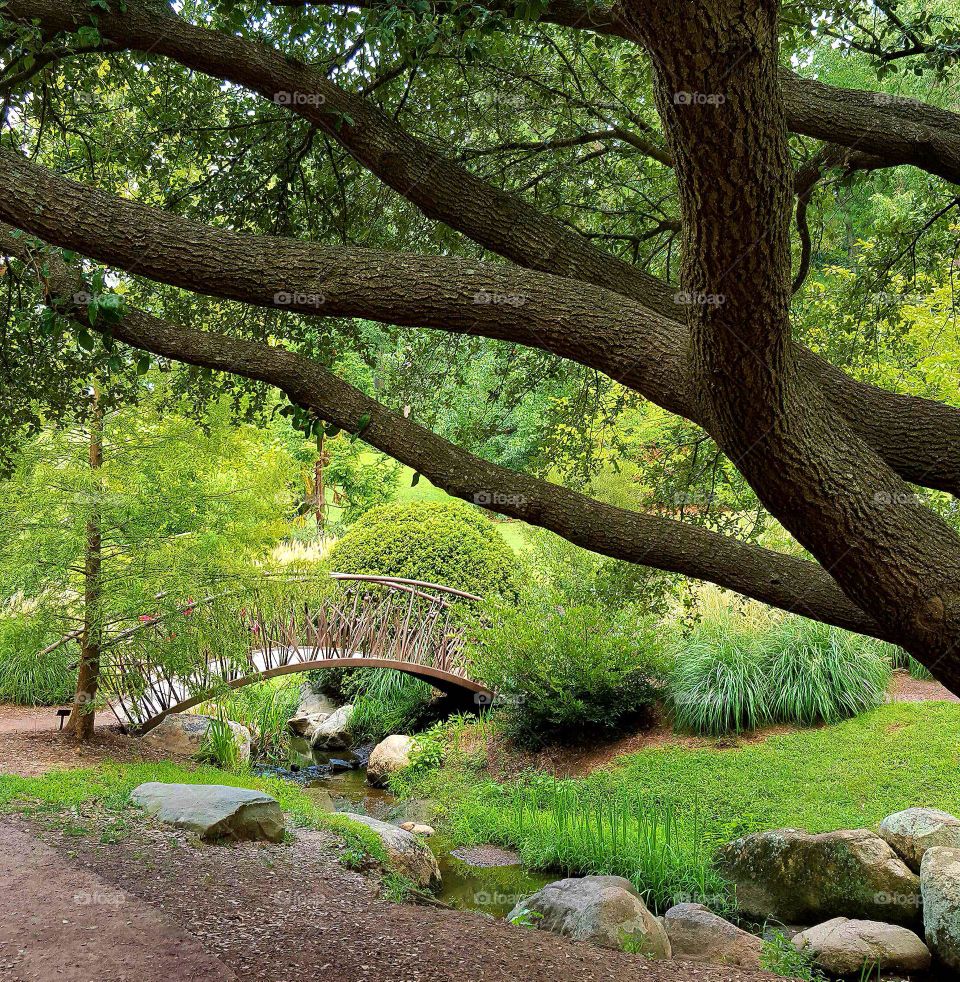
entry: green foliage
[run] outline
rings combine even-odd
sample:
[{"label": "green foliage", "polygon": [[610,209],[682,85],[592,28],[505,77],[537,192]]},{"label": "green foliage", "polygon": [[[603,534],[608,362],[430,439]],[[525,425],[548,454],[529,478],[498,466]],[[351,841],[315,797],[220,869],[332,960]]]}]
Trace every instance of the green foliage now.
[{"label": "green foliage", "polygon": [[217,712],[223,717],[246,726],[253,736],[254,762],[285,767],[291,759],[291,736],[288,726],[289,719],[295,714],[299,700],[299,676],[288,676],[249,685],[231,691],[217,702]]},{"label": "green foliage", "polygon": [[614,614],[604,608],[584,604],[565,607],[557,596],[542,595],[518,607],[502,603],[488,605],[487,619],[473,632],[467,651],[474,672],[498,694],[507,731],[520,745],[531,746],[614,733],[648,714],[656,698],[659,672],[657,633],[651,622],[631,607]]},{"label": "green foliage", "polygon": [[572,605],[599,605],[614,611],[621,610],[625,605],[636,604],[651,614],[665,614],[670,599],[676,591],[677,578],[657,570],[605,557],[581,548],[544,529],[530,528],[527,533],[531,548],[522,556],[523,578],[528,586],[558,597]]},{"label": "green foliage", "polygon": [[238,772],[243,768],[235,736],[226,718],[221,717],[212,720],[206,733],[201,747],[196,756],[201,762],[208,763],[228,771]]},{"label": "green foliage", "polygon": [[[518,850],[528,867],[564,872],[568,875],[611,874],[630,878],[652,910],[660,914],[678,902],[701,902],[722,913],[731,910],[730,887],[711,869],[712,844],[705,838],[705,821],[698,809],[681,809],[664,799],[632,789],[596,794],[584,783],[534,775],[506,786],[485,782],[470,787],[456,805],[451,826],[457,839],[470,842],[495,842]],[[450,775],[439,775],[437,785],[450,783]]]},{"label": "green foliage", "polygon": [[393,903],[406,903],[421,893],[414,882],[402,874],[395,872],[389,872],[381,878],[381,891],[384,898]]},{"label": "green foliage", "polygon": [[67,703],[73,695],[76,674],[71,668],[76,649],[71,646],[62,646],[44,655],[37,654],[60,635],[55,629],[62,625],[56,620],[53,625],[39,613],[16,611],[0,617],[0,701],[28,705],[47,706]]},{"label": "green foliage", "polygon": [[774,932],[772,937],[763,942],[760,958],[760,968],[775,975],[804,982],[825,982],[826,977],[815,967],[812,953],[797,949],[791,940],[781,932]]},{"label": "green foliage", "polygon": [[426,683],[406,674],[387,669],[366,669],[352,673],[345,682],[346,697],[353,700],[354,709],[350,721],[350,728],[354,738],[363,741],[376,742],[393,733],[407,733],[416,729],[428,719],[430,701],[434,690]]},{"label": "green foliage", "polygon": [[330,557],[331,567],[337,571],[356,574],[386,575],[432,582],[486,596],[513,596],[516,592],[516,560],[491,521],[469,506],[454,502],[412,502],[375,508],[363,516],[334,547]]},{"label": "green foliage", "polygon": [[677,727],[712,737],[731,732],[736,733],[777,722],[805,725],[837,721],[881,704],[891,677],[888,646],[833,627],[790,616],[757,624],[731,610],[716,610],[695,625],[688,635],[677,640],[667,691]]}]

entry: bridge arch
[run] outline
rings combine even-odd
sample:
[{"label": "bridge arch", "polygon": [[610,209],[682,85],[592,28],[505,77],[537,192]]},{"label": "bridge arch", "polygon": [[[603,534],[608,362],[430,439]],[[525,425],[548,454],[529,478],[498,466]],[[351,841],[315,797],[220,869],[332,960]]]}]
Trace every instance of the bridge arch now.
[{"label": "bridge arch", "polygon": [[470,677],[463,653],[463,631],[453,615],[456,603],[476,603],[482,598],[466,592],[430,583],[399,578],[334,573],[330,576],[344,586],[344,590],[314,610],[283,611],[280,616],[252,620],[249,648],[243,658],[211,657],[181,672],[171,672],[160,658],[132,658],[122,643],[132,636],[158,629],[160,617],[114,638],[102,672],[114,713],[125,728],[142,734],[154,728],[169,714],[193,708],[222,692],[285,675],[329,668],[390,668],[421,679],[466,706],[489,706],[494,696],[486,686]]}]

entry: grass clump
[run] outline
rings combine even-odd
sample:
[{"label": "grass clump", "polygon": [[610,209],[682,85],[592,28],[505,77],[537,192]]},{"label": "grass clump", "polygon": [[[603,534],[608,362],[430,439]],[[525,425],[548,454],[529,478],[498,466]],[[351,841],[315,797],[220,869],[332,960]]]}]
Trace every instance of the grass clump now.
[{"label": "grass clump", "polygon": [[774,932],[771,938],[763,942],[760,957],[760,968],[775,975],[804,982],[826,982],[826,977],[815,967],[812,953],[799,949],[781,932]]},{"label": "grass clump", "polygon": [[409,675],[388,669],[361,669],[350,673],[344,682],[345,698],[353,703],[354,708],[350,720],[351,732],[356,740],[376,742],[393,733],[406,733],[417,729],[430,720],[430,705],[434,692],[430,685]]},{"label": "grass clump", "polygon": [[72,699],[75,683],[75,672],[72,667],[77,651],[76,645],[64,645],[45,655],[38,654],[58,635],[52,633],[49,625],[39,613],[29,615],[19,612],[0,617],[0,702],[9,702],[21,705],[41,706],[60,705],[68,702]]},{"label": "grass clump", "polygon": [[743,732],[773,723],[808,725],[837,722],[882,704],[892,674],[888,645],[794,615],[757,623],[728,610],[718,610],[699,622],[686,637],[676,643],[667,693],[677,728],[709,736]]}]

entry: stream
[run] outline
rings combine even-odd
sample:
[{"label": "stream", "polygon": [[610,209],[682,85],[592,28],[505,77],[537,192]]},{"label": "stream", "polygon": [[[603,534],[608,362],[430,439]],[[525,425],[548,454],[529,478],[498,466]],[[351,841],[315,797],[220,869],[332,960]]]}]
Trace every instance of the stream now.
[{"label": "stream", "polygon": [[[519,863],[519,856],[497,847],[455,848],[454,843],[443,835],[437,834],[425,840],[437,859],[443,880],[437,898],[455,908],[480,911],[498,917],[504,917],[520,901],[556,878],[548,874],[525,870]],[[371,786],[366,779],[366,762],[370,748],[327,752],[311,749],[305,740],[295,739],[293,743],[297,769],[271,771],[277,776],[296,781],[308,793],[330,795],[335,811],[358,813],[395,824],[407,821],[431,823],[428,803],[421,801],[400,801],[387,790]]]}]

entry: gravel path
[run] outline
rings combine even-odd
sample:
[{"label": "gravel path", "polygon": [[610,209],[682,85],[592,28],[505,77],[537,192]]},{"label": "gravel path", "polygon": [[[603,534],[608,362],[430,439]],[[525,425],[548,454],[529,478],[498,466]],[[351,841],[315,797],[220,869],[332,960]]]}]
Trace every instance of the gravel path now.
[{"label": "gravel path", "polygon": [[183,834],[152,825],[137,826],[123,841],[103,844],[95,834],[78,838],[9,817],[0,824],[0,886],[7,901],[0,909],[0,979],[16,982],[182,982],[242,979],[246,982],[300,982],[305,979],[344,982],[602,982],[622,979],[634,982],[758,982],[775,978],[764,974],[672,962],[648,962],[638,956],[594,948],[476,914],[389,903],[380,898],[371,879],[346,869],[338,860],[338,841],[326,833],[298,830],[292,843],[281,845],[200,846]]}]

